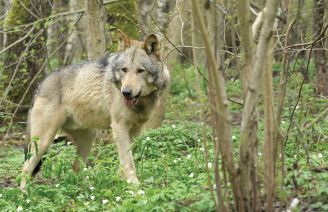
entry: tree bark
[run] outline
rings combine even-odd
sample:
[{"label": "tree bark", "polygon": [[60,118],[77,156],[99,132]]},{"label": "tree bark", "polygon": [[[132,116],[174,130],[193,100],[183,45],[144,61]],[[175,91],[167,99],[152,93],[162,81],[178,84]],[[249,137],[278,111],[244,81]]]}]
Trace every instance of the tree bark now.
[{"label": "tree bark", "polygon": [[[142,34],[145,35],[150,32],[155,31],[162,39],[162,55],[162,60],[164,59],[163,55],[167,55],[168,49],[165,45],[164,38],[167,31],[165,30],[168,28],[169,20],[169,13],[171,12],[176,0],[161,0],[156,2],[147,0],[139,0],[140,5],[139,8],[139,13],[140,21],[144,24],[143,30],[141,30]],[[145,128],[156,128],[161,126],[164,117],[165,109],[165,105],[167,98],[169,94],[169,91],[165,91],[167,92],[163,93],[158,104],[154,110],[153,114],[149,121],[146,123]],[[151,16],[152,15],[156,23],[152,27]],[[168,64],[169,70],[174,68]]]},{"label": "tree bark", "polygon": [[196,16],[200,23],[200,28],[206,48],[206,54],[209,60],[209,67],[208,71],[209,75],[209,87],[215,90],[210,93],[214,95],[209,97],[209,99],[213,97],[214,101],[208,101],[215,104],[210,106],[213,112],[212,114],[215,114],[213,124],[214,129],[217,140],[222,148],[220,148],[220,152],[222,156],[222,161],[225,162],[230,182],[231,183],[237,210],[244,210],[240,206],[240,195],[238,187],[239,184],[236,175],[236,171],[235,166],[233,161],[233,157],[231,141],[232,134],[231,127],[231,118],[230,113],[228,109],[228,104],[227,97],[225,89],[225,84],[222,72],[218,70],[221,65],[222,61],[220,61],[220,57],[215,58],[213,46],[211,45],[205,25],[204,18],[197,5],[196,0],[192,0],[192,5],[194,9]]},{"label": "tree bark", "polygon": [[[327,59],[328,55],[326,50],[325,49],[325,40],[322,40],[315,45],[315,48],[319,48],[314,52],[314,62],[316,67],[317,73],[317,79],[316,90],[318,95],[322,95],[323,96],[328,97],[328,64]],[[316,38],[321,34],[322,39],[325,35],[324,33],[322,34],[321,32],[324,28],[324,16],[325,12],[324,1],[322,0],[314,0],[313,5],[314,9],[313,16],[313,34],[315,38]]]},{"label": "tree bark", "polygon": [[[48,55],[51,55],[54,51],[65,39],[65,34],[67,34],[67,30],[66,28],[67,24],[64,18],[60,18],[59,20],[55,19],[56,20],[50,20],[52,21],[51,25],[49,25],[47,32],[47,47]],[[52,13],[50,14],[54,15],[62,12],[67,11],[68,2],[67,1],[57,0],[53,0],[52,9]],[[62,48],[57,51],[54,55],[52,59],[56,59],[57,61],[58,66],[62,66],[65,50],[64,45]]]},{"label": "tree bark", "polygon": [[101,0],[95,1],[85,0],[87,29],[86,27],[87,32],[85,32],[85,33],[87,37],[87,52],[89,60],[92,60],[98,58],[103,54],[104,54],[106,48],[105,33],[104,31],[105,27],[104,22],[105,24],[104,15],[103,0]]}]

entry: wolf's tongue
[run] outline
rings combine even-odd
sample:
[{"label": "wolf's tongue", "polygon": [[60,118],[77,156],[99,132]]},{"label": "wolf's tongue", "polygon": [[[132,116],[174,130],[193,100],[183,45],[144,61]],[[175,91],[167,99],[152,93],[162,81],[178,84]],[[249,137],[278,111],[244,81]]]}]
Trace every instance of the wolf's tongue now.
[{"label": "wolf's tongue", "polygon": [[136,103],[136,99],[134,98],[125,97],[124,99],[125,103],[127,106],[131,106]]}]

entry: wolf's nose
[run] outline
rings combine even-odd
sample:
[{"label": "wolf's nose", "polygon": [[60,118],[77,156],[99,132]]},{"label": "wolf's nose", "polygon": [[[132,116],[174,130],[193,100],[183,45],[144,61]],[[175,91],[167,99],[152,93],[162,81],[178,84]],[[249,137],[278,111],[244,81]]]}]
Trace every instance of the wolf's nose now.
[{"label": "wolf's nose", "polygon": [[122,94],[126,97],[131,97],[132,93],[132,90],[127,88],[123,88],[125,89],[122,89]]}]

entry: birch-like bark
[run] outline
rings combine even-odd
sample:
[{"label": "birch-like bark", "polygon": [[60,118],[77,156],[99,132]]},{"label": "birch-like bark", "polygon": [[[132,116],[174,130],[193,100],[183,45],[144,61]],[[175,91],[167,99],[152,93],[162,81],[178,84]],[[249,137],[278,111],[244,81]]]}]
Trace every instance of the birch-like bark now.
[{"label": "birch-like bark", "polygon": [[104,54],[106,46],[105,36],[104,29],[105,31],[104,11],[103,4],[103,0],[94,1],[86,0],[85,0],[87,29],[86,27],[87,32],[85,32],[85,33],[87,37],[87,52],[89,60],[95,59]]}]

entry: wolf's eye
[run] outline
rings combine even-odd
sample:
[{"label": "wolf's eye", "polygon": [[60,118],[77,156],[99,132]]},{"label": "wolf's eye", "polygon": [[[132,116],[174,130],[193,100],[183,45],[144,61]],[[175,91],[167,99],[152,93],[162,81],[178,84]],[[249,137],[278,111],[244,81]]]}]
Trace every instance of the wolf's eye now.
[{"label": "wolf's eye", "polygon": [[145,71],[145,69],[141,68],[140,68],[136,70],[138,71],[136,72],[141,73]]},{"label": "wolf's eye", "polygon": [[125,73],[127,72],[127,67],[126,69],[125,67],[120,70]]}]

